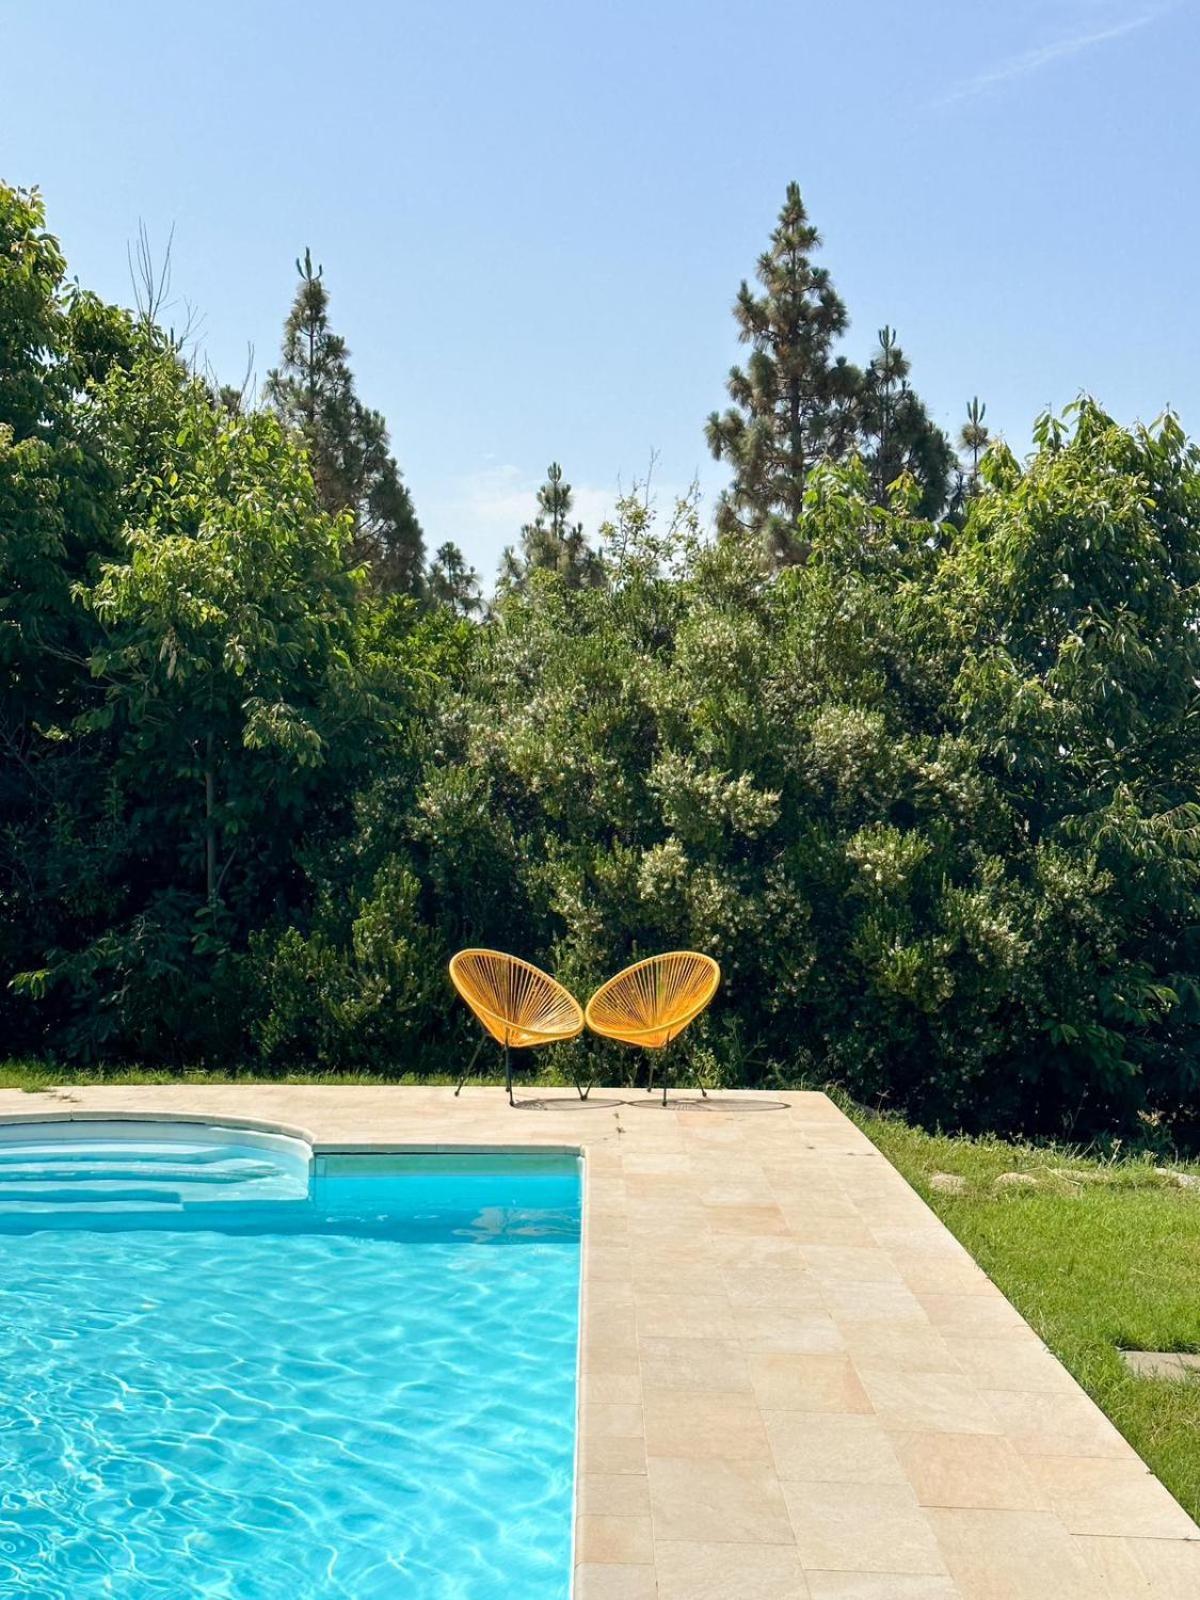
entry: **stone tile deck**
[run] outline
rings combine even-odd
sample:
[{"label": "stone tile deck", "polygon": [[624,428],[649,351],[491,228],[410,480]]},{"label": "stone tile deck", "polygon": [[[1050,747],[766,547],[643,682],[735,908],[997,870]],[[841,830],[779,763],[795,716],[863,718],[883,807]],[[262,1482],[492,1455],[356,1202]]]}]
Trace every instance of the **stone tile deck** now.
[{"label": "stone tile deck", "polygon": [[817,1093],[686,1095],[665,1110],[641,1093],[595,1089],[585,1105],[570,1091],[527,1091],[517,1111],[494,1089],[417,1088],[168,1086],[0,1093],[0,1117],[111,1112],[251,1118],[298,1128],[324,1148],[551,1144],[582,1147],[587,1157],[582,1378],[575,1600],[1196,1600],[1200,1595],[1200,1531],[922,1201],[828,1098]]}]

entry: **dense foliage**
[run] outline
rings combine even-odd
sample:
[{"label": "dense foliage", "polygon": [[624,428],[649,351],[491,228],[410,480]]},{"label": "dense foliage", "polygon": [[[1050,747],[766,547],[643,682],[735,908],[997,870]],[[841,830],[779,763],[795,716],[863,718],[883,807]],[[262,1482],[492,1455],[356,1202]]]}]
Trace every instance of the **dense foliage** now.
[{"label": "dense foliage", "polygon": [[[1199,943],[1200,458],[1170,417],[1153,429],[1123,430],[1090,401],[1039,425],[1036,453],[1023,466],[1000,444],[974,462],[960,517],[928,521],[919,477],[904,471],[883,492],[869,450],[809,466],[787,537],[805,559],[776,572],[754,527],[708,537],[688,500],[663,524],[637,494],[618,504],[598,574],[531,560],[478,622],[466,574],[446,568],[442,601],[390,597],[353,566],[354,516],[325,509],[298,434],[271,412],[232,413],[189,373],[169,340],[70,287],[35,198],[0,188],[0,1021],[8,1046],[70,1059],[429,1071],[456,1063],[470,1034],[443,975],[448,954],[467,942],[508,948],[546,964],[582,993],[634,954],[689,944],[719,957],[726,983],[697,1043],[720,1080],[771,1086],[807,1075],[956,1124],[1088,1133],[1154,1116],[1189,1136],[1200,1058]],[[634,1071],[634,1058],[612,1055],[603,1071]]]}]

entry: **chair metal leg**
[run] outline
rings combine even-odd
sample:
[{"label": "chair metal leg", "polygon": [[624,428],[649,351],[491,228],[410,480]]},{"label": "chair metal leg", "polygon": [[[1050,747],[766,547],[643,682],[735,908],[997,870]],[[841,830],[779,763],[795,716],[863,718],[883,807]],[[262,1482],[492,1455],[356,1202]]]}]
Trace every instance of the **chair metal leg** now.
[{"label": "chair metal leg", "polygon": [[486,1035],[477,1042],[476,1048],[454,1091],[455,1097],[459,1096],[460,1092],[476,1061],[486,1039]]},{"label": "chair metal leg", "polygon": [[506,1084],[510,1106],[515,1105],[512,1086],[511,1054],[509,1046],[506,1043],[504,1052],[505,1062]]},{"label": "chair metal leg", "polygon": [[581,1086],[580,1075],[577,1070],[573,1070],[573,1076],[578,1095],[581,1101],[586,1101],[593,1085],[592,1079],[589,1077],[586,1088]]},{"label": "chair metal leg", "polygon": [[647,1091],[648,1094],[652,1094],[653,1090],[655,1070],[655,1056],[654,1052],[648,1052],[649,1060]]}]

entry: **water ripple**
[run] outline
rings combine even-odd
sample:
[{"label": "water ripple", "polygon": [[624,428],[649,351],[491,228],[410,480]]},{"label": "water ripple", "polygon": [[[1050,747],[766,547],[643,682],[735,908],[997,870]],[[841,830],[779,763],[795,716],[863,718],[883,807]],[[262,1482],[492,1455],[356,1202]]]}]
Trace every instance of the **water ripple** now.
[{"label": "water ripple", "polygon": [[565,1600],[569,1587],[578,1244],[570,1214],[547,1228],[527,1213],[512,1228],[493,1210],[478,1228],[400,1230],[380,1219],[360,1231],[344,1217],[331,1229],[245,1232],[63,1229],[0,1236],[0,1595],[10,1600],[352,1600]]}]

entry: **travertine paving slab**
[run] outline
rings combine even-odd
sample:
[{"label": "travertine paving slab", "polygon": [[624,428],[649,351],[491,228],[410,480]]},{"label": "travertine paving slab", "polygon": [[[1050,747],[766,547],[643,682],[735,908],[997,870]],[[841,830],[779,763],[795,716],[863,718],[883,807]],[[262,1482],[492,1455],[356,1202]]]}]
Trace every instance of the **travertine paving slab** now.
[{"label": "travertine paving slab", "polygon": [[311,1086],[178,1085],[0,1092],[0,1117],[122,1115],[251,1120],[298,1130],[324,1149],[575,1148],[586,1156],[575,1600],[1199,1600],[1200,1531],[917,1195],[829,1099],[817,1093],[678,1095],[665,1109],[639,1092],[596,1088],[584,1104],[570,1091],[527,1091],[516,1110],[494,1089]]}]

